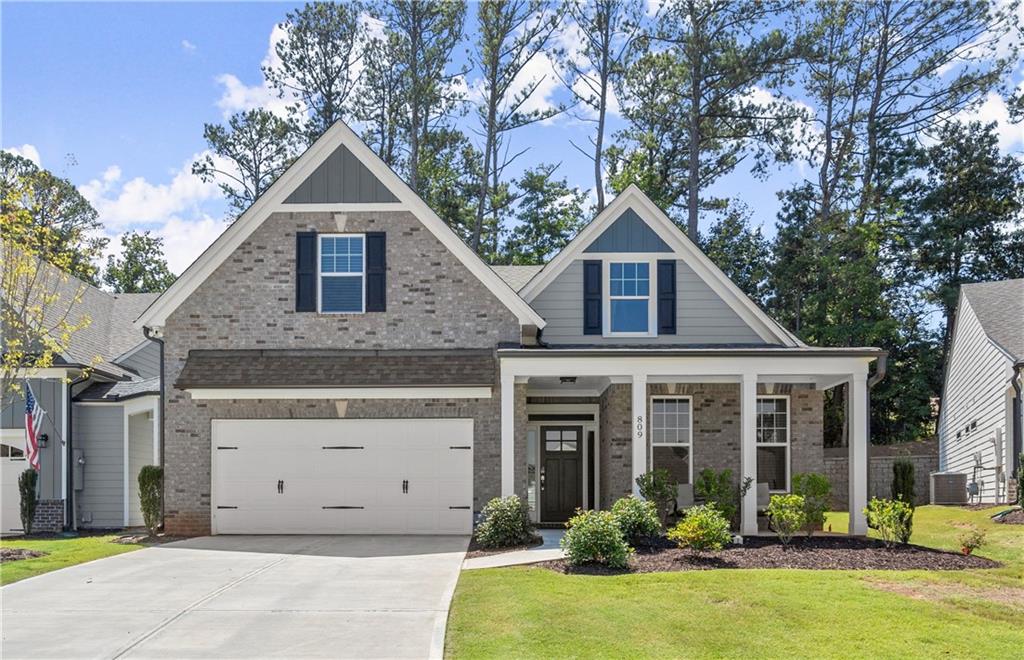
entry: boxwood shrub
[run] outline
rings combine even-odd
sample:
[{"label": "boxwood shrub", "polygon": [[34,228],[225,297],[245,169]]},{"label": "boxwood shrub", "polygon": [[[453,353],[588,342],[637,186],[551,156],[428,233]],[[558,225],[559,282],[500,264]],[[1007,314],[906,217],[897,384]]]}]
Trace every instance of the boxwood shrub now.
[{"label": "boxwood shrub", "polygon": [[534,537],[534,528],[530,519],[528,504],[515,495],[502,498],[494,498],[487,503],[482,511],[483,519],[475,531],[475,538],[480,545],[488,548],[511,547],[529,542]]},{"label": "boxwood shrub", "polygon": [[648,543],[661,532],[661,524],[659,518],[657,505],[648,500],[642,500],[631,495],[619,499],[613,505],[611,511],[626,541],[633,545]]},{"label": "boxwood shrub", "polygon": [[616,518],[610,511],[579,511],[567,524],[567,531],[561,542],[562,547],[570,564],[579,565],[590,563],[600,563],[615,568],[625,568],[633,551],[627,543]]}]

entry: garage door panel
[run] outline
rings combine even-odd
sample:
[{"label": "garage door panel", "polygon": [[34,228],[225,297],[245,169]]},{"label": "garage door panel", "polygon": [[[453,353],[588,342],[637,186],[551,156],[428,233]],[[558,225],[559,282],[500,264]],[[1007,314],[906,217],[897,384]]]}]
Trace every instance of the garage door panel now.
[{"label": "garage door panel", "polygon": [[[215,420],[213,426],[214,463],[213,470],[213,498],[216,503],[239,507],[214,511],[214,533],[379,533],[468,534],[472,528],[472,512],[470,506],[472,502],[472,420]],[[283,493],[277,493],[277,480],[283,480]],[[217,446],[238,447],[230,450],[216,450]]]}]

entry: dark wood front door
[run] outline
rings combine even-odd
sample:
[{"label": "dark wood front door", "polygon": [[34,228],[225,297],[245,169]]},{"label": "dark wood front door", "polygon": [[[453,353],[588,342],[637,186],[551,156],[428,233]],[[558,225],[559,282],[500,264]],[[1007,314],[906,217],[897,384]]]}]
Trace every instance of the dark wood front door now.
[{"label": "dark wood front door", "polygon": [[542,436],[541,515],[542,522],[562,522],[568,520],[582,504],[583,432],[581,426],[546,426],[541,429]]}]

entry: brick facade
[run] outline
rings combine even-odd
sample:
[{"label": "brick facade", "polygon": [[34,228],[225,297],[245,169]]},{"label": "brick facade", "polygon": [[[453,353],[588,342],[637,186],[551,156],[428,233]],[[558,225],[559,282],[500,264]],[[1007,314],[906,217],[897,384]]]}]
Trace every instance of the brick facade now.
[{"label": "brick facade", "polygon": [[[493,348],[503,342],[518,342],[521,335],[517,318],[409,212],[376,212],[372,213],[278,213],[271,216],[168,318],[164,328],[167,393],[165,419],[166,528],[170,534],[202,534],[210,532],[210,419],[219,418],[456,417],[472,417],[475,423],[474,486],[476,508],[500,492],[500,437],[498,377],[491,399],[472,400],[232,401],[196,401],[173,386],[191,349],[325,348],[390,349]],[[325,315],[295,312],[295,233],[307,230],[322,232],[387,232],[387,312],[350,315]]]}]

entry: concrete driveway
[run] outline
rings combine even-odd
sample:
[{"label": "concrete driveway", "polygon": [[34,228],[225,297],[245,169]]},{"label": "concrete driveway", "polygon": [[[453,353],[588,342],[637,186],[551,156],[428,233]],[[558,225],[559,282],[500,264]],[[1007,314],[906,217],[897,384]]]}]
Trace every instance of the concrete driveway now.
[{"label": "concrete driveway", "polygon": [[158,546],[49,573],[2,588],[2,657],[8,660],[19,658],[69,658],[360,657],[441,657],[448,610],[468,541],[465,537],[223,536],[201,538]]}]

